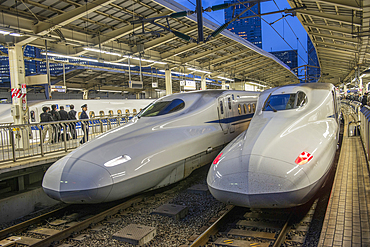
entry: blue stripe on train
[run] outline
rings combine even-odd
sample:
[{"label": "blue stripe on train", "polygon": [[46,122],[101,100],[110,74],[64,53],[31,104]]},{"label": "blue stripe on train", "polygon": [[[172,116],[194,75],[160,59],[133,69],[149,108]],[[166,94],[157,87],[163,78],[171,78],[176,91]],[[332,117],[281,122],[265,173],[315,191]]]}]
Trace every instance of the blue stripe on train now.
[{"label": "blue stripe on train", "polygon": [[241,122],[245,122],[249,120],[248,119],[253,117],[254,114],[252,113],[250,114],[242,115],[228,118],[216,120],[205,122],[208,123],[222,123],[224,124],[233,123],[243,120],[245,120]]}]

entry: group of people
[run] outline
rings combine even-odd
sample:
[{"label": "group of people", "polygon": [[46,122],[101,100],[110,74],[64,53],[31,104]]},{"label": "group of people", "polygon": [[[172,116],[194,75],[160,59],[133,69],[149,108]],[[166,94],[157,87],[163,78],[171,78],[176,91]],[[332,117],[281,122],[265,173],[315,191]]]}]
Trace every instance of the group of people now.
[{"label": "group of people", "polygon": [[[52,105],[50,111],[50,107],[42,107],[43,113],[40,114],[40,123],[61,121],[70,120],[77,120],[76,116],[77,112],[74,109],[74,105],[70,105],[70,111],[68,112],[64,110],[64,106],[60,106],[59,112],[56,105]],[[47,142],[52,143],[60,142],[61,136],[63,137],[65,135],[61,135],[62,124],[44,124],[42,132],[42,139],[44,143],[46,135],[48,132],[49,138]],[[81,125],[84,135],[80,143],[85,143],[88,139],[88,121],[82,121]],[[68,123],[68,127],[72,138],[77,140],[76,122]],[[88,114],[86,113],[87,109],[87,104],[81,105],[82,112],[79,119],[88,119]],[[68,132],[66,132],[67,141],[70,137]],[[67,131],[67,125],[65,125],[64,131]]]}]

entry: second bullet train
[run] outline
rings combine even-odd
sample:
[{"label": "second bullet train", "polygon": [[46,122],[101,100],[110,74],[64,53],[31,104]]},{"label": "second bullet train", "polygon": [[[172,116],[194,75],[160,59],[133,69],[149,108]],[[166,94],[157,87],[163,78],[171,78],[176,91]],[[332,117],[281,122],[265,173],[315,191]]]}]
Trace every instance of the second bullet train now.
[{"label": "second bullet train", "polygon": [[255,115],[252,120],[248,129],[225,147],[213,162],[208,174],[207,181],[210,191],[215,198],[223,202],[239,206],[258,208],[287,208],[297,206],[308,202],[322,186],[332,166],[337,147],[339,134],[339,96],[335,87],[330,84],[318,83],[289,85],[271,89],[262,92],[259,98]]},{"label": "second bullet train", "polygon": [[47,195],[55,199],[68,203],[98,203],[116,200],[148,190],[168,185],[187,177],[194,169],[211,162],[222,148],[247,128],[255,110],[255,106],[259,93],[253,92],[222,90],[205,90],[195,92],[175,94],[160,98],[148,106],[129,123],[101,135],[95,139],[78,148],[52,165],[47,171],[44,177],[42,186]]}]

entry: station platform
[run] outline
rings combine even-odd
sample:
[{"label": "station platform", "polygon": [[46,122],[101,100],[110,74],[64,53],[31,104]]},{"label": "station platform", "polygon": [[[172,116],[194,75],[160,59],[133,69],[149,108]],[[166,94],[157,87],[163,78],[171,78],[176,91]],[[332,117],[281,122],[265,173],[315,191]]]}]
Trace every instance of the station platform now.
[{"label": "station platform", "polygon": [[366,157],[363,148],[360,136],[348,136],[348,129],[345,124],[342,147],[328,206],[327,208],[318,246],[322,247],[337,246],[370,246],[370,228],[369,224],[370,208],[370,180]]}]

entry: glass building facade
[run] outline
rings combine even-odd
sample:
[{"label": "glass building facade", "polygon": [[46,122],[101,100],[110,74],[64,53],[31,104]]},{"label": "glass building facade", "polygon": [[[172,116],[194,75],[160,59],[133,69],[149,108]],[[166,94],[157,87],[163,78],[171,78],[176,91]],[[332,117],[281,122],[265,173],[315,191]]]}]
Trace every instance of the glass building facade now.
[{"label": "glass building facade", "polygon": [[[262,49],[262,35],[261,22],[261,18],[257,17],[250,17],[252,18],[239,19],[231,23],[227,28],[229,30],[252,43],[258,47]],[[253,16],[260,13],[260,3],[258,3],[240,17],[244,17]],[[235,9],[234,16],[240,14],[244,10],[249,7],[250,7],[250,3],[246,3],[244,4],[240,4],[236,6],[235,5]],[[225,17],[225,21],[226,23],[233,18],[233,9],[234,8],[230,7],[225,9],[224,13]],[[238,3],[238,0],[228,0],[223,3]]]},{"label": "glass building facade", "polygon": [[289,50],[285,51],[269,52],[275,56],[291,68],[291,69],[299,67],[298,66],[298,51],[296,50]]},{"label": "glass building facade", "polygon": [[317,82],[317,81],[320,77],[320,68],[311,67],[309,66],[314,66],[319,67],[319,64],[317,55],[316,50],[309,36],[307,36],[307,42],[308,60],[308,65],[309,65],[307,69],[308,78],[308,82]]}]

